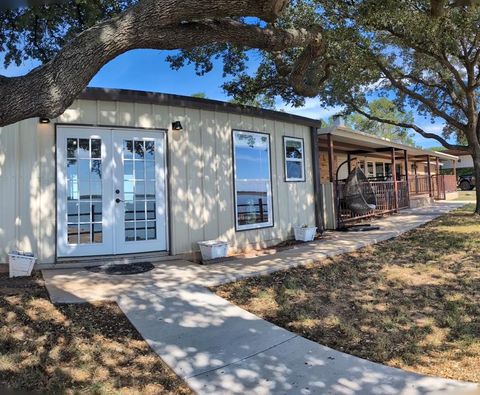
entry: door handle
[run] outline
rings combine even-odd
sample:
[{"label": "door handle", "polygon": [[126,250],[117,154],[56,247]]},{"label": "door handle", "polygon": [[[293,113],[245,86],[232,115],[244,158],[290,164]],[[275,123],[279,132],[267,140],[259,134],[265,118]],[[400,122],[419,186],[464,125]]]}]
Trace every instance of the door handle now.
[{"label": "door handle", "polygon": [[119,198],[116,198],[115,201],[117,204],[121,202],[122,202],[124,201]]}]

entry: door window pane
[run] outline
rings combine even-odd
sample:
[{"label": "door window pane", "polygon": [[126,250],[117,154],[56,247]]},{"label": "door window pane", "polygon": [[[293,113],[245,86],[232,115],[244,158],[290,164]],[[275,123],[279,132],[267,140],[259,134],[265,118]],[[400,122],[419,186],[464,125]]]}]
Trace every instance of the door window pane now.
[{"label": "door window pane", "polygon": [[69,180],[67,183],[67,200],[77,200],[79,199],[78,182],[79,181],[73,180]]},{"label": "door window pane", "polygon": [[146,141],[145,144],[145,159],[148,160],[154,160],[155,158],[155,146],[154,141]]},{"label": "door window pane", "polygon": [[[152,240],[156,239],[156,221],[155,204],[156,196],[155,192],[156,188],[155,171],[155,141],[129,140],[125,140],[123,144],[124,149],[123,153],[124,183],[123,187],[125,211],[125,241],[135,241]],[[145,222],[147,218],[152,221]],[[133,147],[133,152],[129,150]]]},{"label": "door window pane", "polygon": [[130,202],[125,202],[124,206],[125,208],[125,221],[132,221],[136,218],[134,217],[135,209],[134,203],[129,201]]},{"label": "door window pane", "polygon": [[102,224],[96,223],[93,226],[93,243],[102,243],[103,241],[103,235]]},{"label": "door window pane", "polygon": [[90,181],[93,182],[100,182],[102,178],[101,160],[92,160],[91,162],[90,175]]},{"label": "door window pane", "polygon": [[76,158],[77,156],[78,140],[75,138],[68,138],[67,141],[67,158]]},{"label": "door window pane", "polygon": [[125,240],[128,241],[134,241],[135,239],[135,222],[131,221],[133,222],[125,222]]},{"label": "door window pane", "polygon": [[74,223],[76,224],[68,224],[67,227],[67,233],[68,243],[71,244],[78,244],[78,235],[79,237],[78,230],[78,224]]},{"label": "door window pane", "polygon": [[145,202],[143,201],[136,201],[135,204],[135,219],[138,220],[145,220]]},{"label": "door window pane", "polygon": [[240,131],[234,131],[233,135],[235,175],[236,221],[238,230],[263,227],[273,225],[272,210],[272,201],[270,167],[270,138],[268,134]]},{"label": "door window pane", "polygon": [[156,222],[154,221],[148,221],[147,224],[147,239],[149,240],[156,239]]},{"label": "door window pane", "polygon": [[74,180],[78,179],[78,173],[77,160],[68,160],[67,163],[67,176],[68,180]]},{"label": "door window pane", "polygon": [[81,202],[79,206],[80,206],[80,222],[87,222],[87,223],[91,221],[90,216],[91,205],[90,202],[84,203],[85,202]]},{"label": "door window pane", "polygon": [[80,224],[79,228],[80,230],[80,238],[79,243],[82,244],[87,244],[91,243],[91,234],[90,236],[91,225],[89,224]]},{"label": "door window pane", "polygon": [[92,213],[93,222],[102,222],[102,203],[100,202],[95,202],[93,203],[92,204],[92,208],[91,215]]},{"label": "door window pane", "polygon": [[145,178],[144,171],[144,161],[135,161],[135,179],[140,180],[144,179]]},{"label": "door window pane", "polygon": [[103,234],[102,223],[103,219],[102,198],[102,143],[101,139],[95,139],[83,138],[79,139],[73,138],[67,138],[67,158],[79,158],[67,160],[67,239],[69,244],[79,244],[102,243],[103,239]]},{"label": "door window pane", "polygon": [[137,241],[141,241],[146,240],[146,232],[145,228],[146,224],[145,221],[136,221],[136,239]]},{"label": "door window pane", "polygon": [[154,201],[147,201],[146,205],[146,209],[147,219],[152,220],[154,220],[156,217],[156,202]]},{"label": "door window pane", "polygon": [[79,185],[79,199],[82,200],[90,200],[90,186],[88,181],[83,181],[78,183]]},{"label": "door window pane", "polygon": [[78,156],[80,158],[90,158],[90,140],[88,139],[79,139]]},{"label": "door window pane", "polygon": [[135,159],[144,159],[144,142],[142,141],[136,141],[134,142],[135,154]]},{"label": "door window pane", "polygon": [[146,179],[150,180],[155,179],[155,162],[151,161],[147,161],[145,165],[146,175]]},{"label": "door window pane", "polygon": [[90,165],[90,161],[87,159],[82,159],[78,161],[78,179],[82,181],[89,181]]},{"label": "door window pane", "polygon": [[132,179],[134,178],[133,165],[133,161],[131,160],[125,160],[124,163],[124,178],[125,180]]},{"label": "door window pane", "polygon": [[70,223],[77,223],[79,222],[78,211],[79,204],[76,202],[68,202],[67,207],[67,222]]},{"label": "door window pane", "polygon": [[91,157],[94,158],[101,158],[101,140],[99,139],[92,139],[91,142]]},{"label": "door window pane", "polygon": [[138,199],[144,199],[145,197],[145,182],[143,181],[136,181],[135,184],[135,198]]}]

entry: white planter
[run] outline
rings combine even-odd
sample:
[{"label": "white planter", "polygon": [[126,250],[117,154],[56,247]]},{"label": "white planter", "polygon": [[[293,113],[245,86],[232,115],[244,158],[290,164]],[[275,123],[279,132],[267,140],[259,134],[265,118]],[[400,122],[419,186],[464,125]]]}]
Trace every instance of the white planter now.
[{"label": "white planter", "polygon": [[314,240],[314,239],[316,235],[317,227],[294,227],[294,230],[295,240],[299,241],[303,241],[305,242]]},{"label": "white planter", "polygon": [[202,260],[210,260],[218,258],[226,257],[228,250],[228,243],[223,241],[215,240],[204,241],[198,242],[202,256]]},{"label": "white planter", "polygon": [[9,259],[9,276],[12,277],[26,276],[30,276],[35,263],[36,259],[31,253],[22,253],[15,251],[9,254],[8,253]]}]

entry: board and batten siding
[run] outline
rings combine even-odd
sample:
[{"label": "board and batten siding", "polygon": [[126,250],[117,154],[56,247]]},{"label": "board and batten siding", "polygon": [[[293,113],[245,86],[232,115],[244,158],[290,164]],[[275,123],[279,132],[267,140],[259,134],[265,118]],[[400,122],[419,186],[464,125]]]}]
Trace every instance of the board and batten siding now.
[{"label": "board and batten siding", "polygon": [[[0,262],[7,262],[7,252],[13,249],[33,251],[41,263],[55,262],[56,227],[55,218],[56,205],[55,188],[55,123],[70,124],[159,129],[168,130],[168,158],[170,213],[170,243],[172,255],[188,253],[197,250],[196,242],[216,238],[229,241],[234,251],[268,246],[286,239],[292,234],[292,225],[315,224],[310,129],[306,126],[259,117],[163,105],[108,101],[78,100],[57,119],[48,124],[39,124],[37,119],[31,119],[0,129]],[[234,224],[234,206],[232,144],[232,129],[264,132],[270,134],[274,227],[236,232]],[[284,182],[283,135],[304,138],[306,182]],[[171,130],[171,122],[180,120],[184,129],[180,132]]]}]

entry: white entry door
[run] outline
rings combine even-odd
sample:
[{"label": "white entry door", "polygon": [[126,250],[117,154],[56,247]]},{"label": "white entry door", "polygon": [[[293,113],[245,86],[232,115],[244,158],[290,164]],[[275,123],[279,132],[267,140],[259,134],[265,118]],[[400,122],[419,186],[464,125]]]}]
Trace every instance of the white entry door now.
[{"label": "white entry door", "polygon": [[104,255],[153,251],[163,251],[167,249],[166,214],[166,189],[165,132],[158,131],[133,130],[62,126],[57,128],[57,257]]}]

